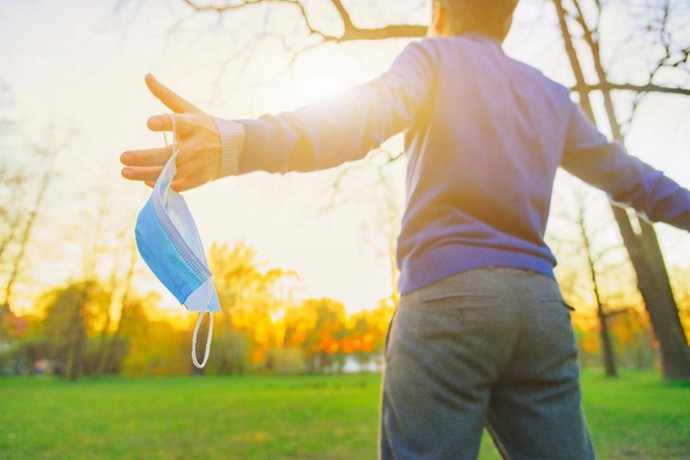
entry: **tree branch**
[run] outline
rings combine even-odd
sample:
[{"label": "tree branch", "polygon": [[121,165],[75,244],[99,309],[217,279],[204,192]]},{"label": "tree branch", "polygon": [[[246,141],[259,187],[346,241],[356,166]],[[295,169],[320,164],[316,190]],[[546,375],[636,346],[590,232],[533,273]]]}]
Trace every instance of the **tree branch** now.
[{"label": "tree branch", "polygon": [[639,93],[650,93],[655,92],[659,93],[676,94],[690,96],[690,89],[688,88],[667,87],[654,84],[637,85],[625,83],[610,83],[610,82],[605,85],[600,84],[592,85],[593,84],[578,85],[571,87],[571,91],[587,91],[585,92],[608,90],[622,90],[631,91]]},{"label": "tree branch", "polygon": [[223,5],[200,5],[194,0],[181,0],[197,12],[213,12],[221,14],[227,11],[235,10],[252,6],[263,3],[283,3],[292,5],[299,9],[306,27],[310,34],[320,36],[324,42],[334,42],[338,43],[359,40],[382,40],[394,38],[412,38],[425,36],[427,31],[427,25],[401,24],[391,25],[379,28],[359,28],[354,25],[348,12],[340,0],[331,0],[343,24],[343,33],[339,35],[328,34],[314,27],[310,21],[304,4],[299,0],[244,0]]},{"label": "tree branch", "polygon": [[427,32],[427,27],[422,25],[410,25],[401,24],[397,25],[391,25],[380,28],[366,29],[362,29],[354,27],[348,30],[346,29],[344,34],[335,41],[339,42],[357,40],[381,40],[395,38],[415,38],[424,37]]},{"label": "tree branch", "polygon": [[[417,38],[425,36],[427,32],[427,26],[415,24],[393,24],[378,28],[360,28],[355,26],[350,15],[341,0],[330,0],[343,24],[343,32],[339,35],[328,34],[316,28],[310,21],[305,6],[301,0],[241,0],[222,5],[201,5],[195,0],[181,0],[186,4],[198,12],[211,11],[221,14],[227,11],[249,7],[263,3],[282,3],[292,5],[299,9],[301,16],[310,35],[315,35],[321,38],[320,42],[310,44],[304,49],[297,52],[293,62],[299,54],[327,42],[334,43],[361,40],[382,40],[396,38]],[[636,85],[627,83],[613,83],[607,82],[594,85],[587,84],[570,87],[571,91],[578,92],[582,95],[593,91],[624,90],[644,94],[653,92],[684,95],[690,95],[690,89],[684,88],[667,87],[655,84]],[[587,37],[598,49],[598,43],[585,24],[582,15],[575,15],[575,19],[579,22],[586,34],[591,34]],[[556,2],[557,7],[562,8],[560,2]],[[559,15],[561,20],[566,13]],[[571,53],[575,52],[573,47]]]},{"label": "tree branch", "polygon": [[331,2],[338,12],[343,22],[346,33],[350,29],[355,28],[352,22],[349,14],[345,8],[340,0],[331,0]]}]

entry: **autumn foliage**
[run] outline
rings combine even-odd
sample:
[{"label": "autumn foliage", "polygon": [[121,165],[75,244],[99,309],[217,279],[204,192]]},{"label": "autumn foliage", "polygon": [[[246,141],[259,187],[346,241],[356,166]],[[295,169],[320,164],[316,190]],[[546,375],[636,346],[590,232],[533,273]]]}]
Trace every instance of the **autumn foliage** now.
[{"label": "autumn foliage", "polygon": [[[387,329],[396,302],[384,298],[376,309],[348,315],[343,304],[331,299],[300,299],[301,281],[296,273],[280,269],[262,269],[254,250],[243,244],[232,245],[213,245],[209,252],[209,259],[222,309],[214,318],[212,355],[204,372],[212,374],[335,372],[379,369]],[[124,299],[117,300],[116,286],[96,280],[75,283],[43,293],[34,309],[42,314],[31,317],[18,317],[7,309],[2,316],[4,350],[0,356],[0,369],[5,373],[47,372],[72,376],[109,374],[152,375],[184,374],[192,372],[190,352],[195,315],[189,314],[186,320],[165,318],[157,294],[139,295],[130,291]],[[207,332],[203,327],[200,335],[202,342]]]},{"label": "autumn foliage", "polygon": [[[276,268],[265,269],[252,248],[242,244],[211,246],[209,260],[223,312],[215,314],[211,355],[204,373],[223,375],[258,373],[331,373],[381,370],[387,330],[397,303],[397,294],[381,300],[375,309],[349,313],[343,303],[327,298],[301,298],[301,280],[295,272]],[[175,318],[166,315],[166,311],[179,311],[179,306],[168,310],[157,294],[140,295],[128,288],[125,295],[118,293],[122,283],[112,284],[99,280],[73,282],[45,293],[37,300],[35,316],[18,316],[6,307],[0,312],[0,373],[52,373],[75,378],[82,375],[120,374],[125,375],[162,375],[194,373],[190,358],[191,338],[196,315],[190,314]],[[644,309],[630,306],[609,319],[617,359],[623,367],[646,368],[658,366],[658,347]],[[581,363],[585,366],[601,366],[602,356],[596,311],[584,302],[571,299],[578,307],[572,316],[579,342]],[[202,342],[207,332],[206,323],[199,334]]]}]

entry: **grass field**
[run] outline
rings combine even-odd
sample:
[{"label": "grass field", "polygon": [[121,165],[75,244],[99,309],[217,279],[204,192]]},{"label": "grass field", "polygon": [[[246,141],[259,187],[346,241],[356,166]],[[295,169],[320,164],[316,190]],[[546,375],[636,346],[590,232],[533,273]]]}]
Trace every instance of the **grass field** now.
[{"label": "grass field", "polygon": [[[374,459],[376,455],[377,420],[379,393],[379,377],[374,375],[348,375],[340,376],[260,377],[195,377],[83,380],[75,383],[46,378],[0,378],[0,459],[352,459]],[[654,373],[625,374],[618,380],[610,381],[594,373],[586,373],[583,378],[585,406],[599,456],[603,459],[673,459],[690,458],[690,385],[662,383]],[[482,445],[481,459],[499,458],[488,441]]]}]

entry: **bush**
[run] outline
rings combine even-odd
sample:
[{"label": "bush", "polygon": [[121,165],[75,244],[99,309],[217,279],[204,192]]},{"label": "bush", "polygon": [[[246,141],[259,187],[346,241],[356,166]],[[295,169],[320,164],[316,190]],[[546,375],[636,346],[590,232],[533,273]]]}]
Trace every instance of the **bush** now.
[{"label": "bush", "polygon": [[287,348],[283,349],[276,348],[269,350],[268,361],[268,365],[269,369],[279,374],[295,374],[304,372],[305,368],[305,362],[303,354],[301,350],[297,348]]}]

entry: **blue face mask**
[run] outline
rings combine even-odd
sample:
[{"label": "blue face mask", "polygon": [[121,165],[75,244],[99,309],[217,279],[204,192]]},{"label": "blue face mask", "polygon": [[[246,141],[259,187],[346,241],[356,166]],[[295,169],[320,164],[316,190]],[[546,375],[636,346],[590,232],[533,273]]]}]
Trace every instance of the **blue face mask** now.
[{"label": "blue face mask", "polygon": [[[213,324],[213,311],[220,311],[219,302],[197,229],[190,212],[183,197],[169,187],[176,173],[176,161],[179,151],[174,142],[173,153],[156,182],[150,197],[138,215],[135,231],[138,250],[151,270],[162,283],[188,310],[200,312],[196,325],[192,341],[192,359],[196,367],[203,368],[207,361],[211,344]],[[197,335],[203,315],[209,311],[209,332],[203,361],[199,363],[196,356],[196,347]],[[175,121],[171,115],[173,123],[173,139],[175,139]]]}]

